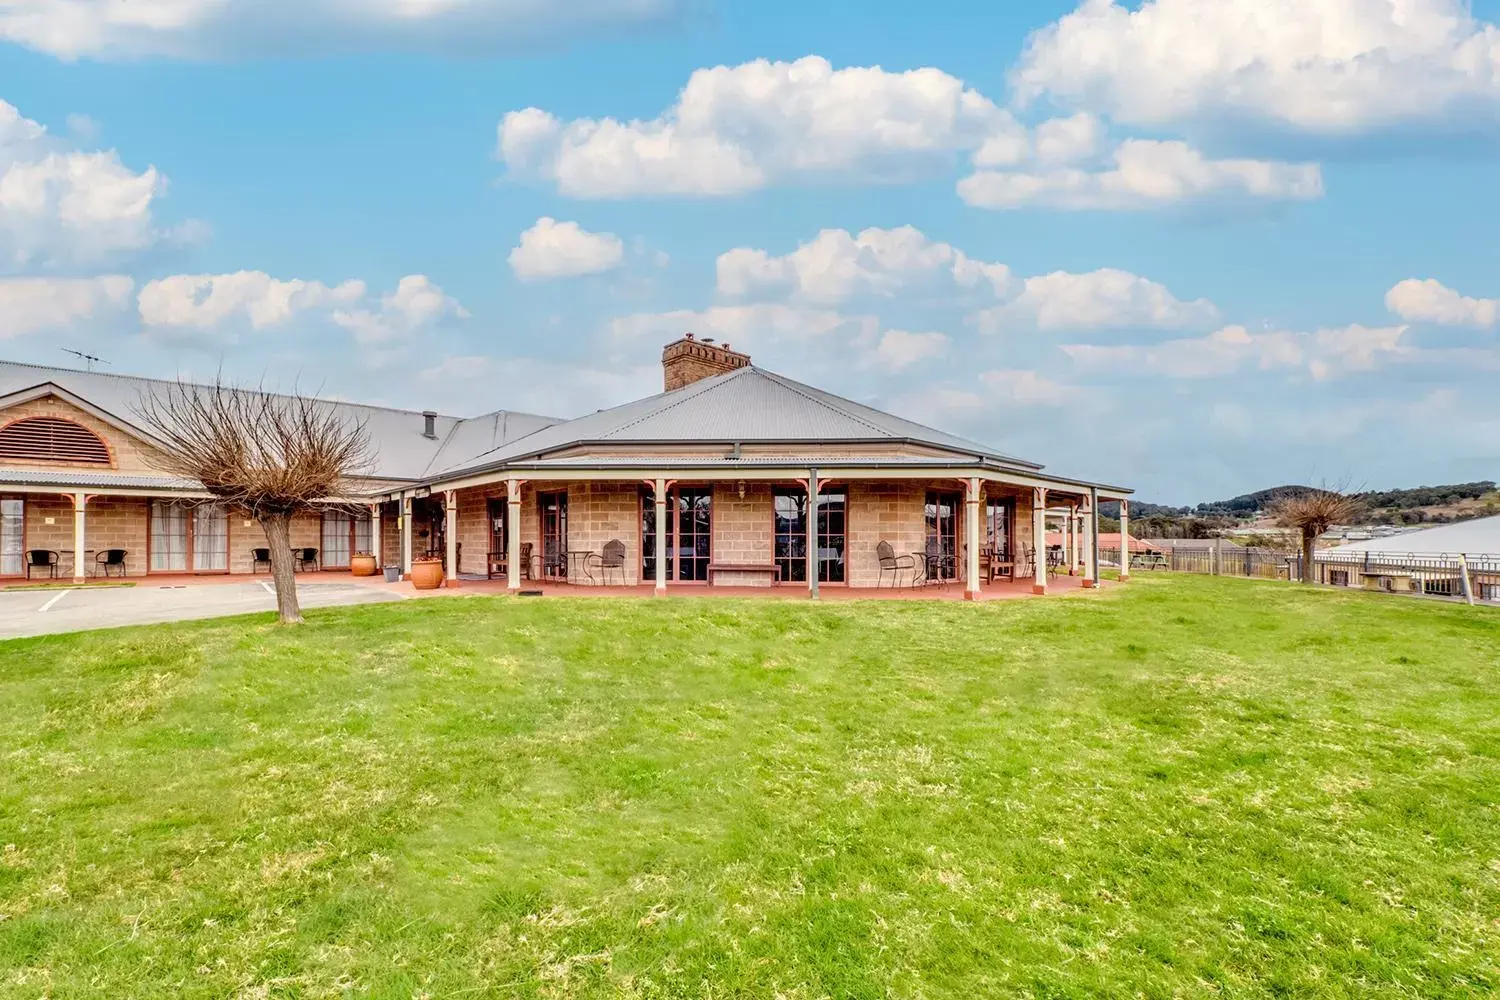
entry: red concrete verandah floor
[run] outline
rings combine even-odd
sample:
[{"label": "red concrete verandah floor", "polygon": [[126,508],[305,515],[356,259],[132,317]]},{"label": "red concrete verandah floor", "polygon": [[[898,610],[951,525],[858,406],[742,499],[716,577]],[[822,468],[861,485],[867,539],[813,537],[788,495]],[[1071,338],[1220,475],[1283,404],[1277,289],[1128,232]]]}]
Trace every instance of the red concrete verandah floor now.
[{"label": "red concrete verandah floor", "polygon": [[[946,585],[912,588],[852,588],[840,585],[821,585],[819,595],[821,600],[965,600],[965,590],[961,581]],[[804,583],[754,587],[734,587],[668,584],[665,597],[723,597],[765,599],[808,599],[808,589]],[[522,581],[522,592],[540,592],[543,597],[626,597],[645,598],[654,596],[654,586],[608,586],[567,583]],[[436,591],[416,591],[409,581],[389,584],[378,577],[357,579],[353,582],[416,596],[479,594],[507,594],[508,590],[505,579],[461,578],[457,587],[446,587]],[[982,588],[978,600],[985,601],[1034,597],[1032,580],[997,581]],[[1085,592],[1081,577],[1053,576],[1049,580],[1048,596]],[[1111,581],[1105,581],[1104,587],[1115,586]]]}]

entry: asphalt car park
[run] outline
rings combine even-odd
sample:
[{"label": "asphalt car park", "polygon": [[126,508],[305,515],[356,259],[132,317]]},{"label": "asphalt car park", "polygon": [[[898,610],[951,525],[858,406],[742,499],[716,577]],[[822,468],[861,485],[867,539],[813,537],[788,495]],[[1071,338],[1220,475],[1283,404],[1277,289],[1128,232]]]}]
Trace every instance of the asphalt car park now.
[{"label": "asphalt car park", "polygon": [[[19,589],[0,592],[0,640],[101,628],[160,623],[275,611],[275,596],[270,584],[259,580],[237,583],[152,585],[148,583],[127,587],[96,587]],[[301,583],[298,588],[303,608],[313,608],[401,600],[401,595],[390,591],[348,583]]]}]

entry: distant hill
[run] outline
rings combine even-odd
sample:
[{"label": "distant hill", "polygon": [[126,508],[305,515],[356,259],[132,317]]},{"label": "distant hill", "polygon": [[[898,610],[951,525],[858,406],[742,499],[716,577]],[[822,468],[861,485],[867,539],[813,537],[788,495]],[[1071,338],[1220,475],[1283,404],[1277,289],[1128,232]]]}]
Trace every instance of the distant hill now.
[{"label": "distant hill", "polygon": [[[1358,493],[1367,508],[1360,523],[1412,524],[1449,522],[1500,513],[1500,494],[1494,480]],[[1133,501],[1131,507],[1132,518],[1179,519],[1225,521],[1252,521],[1266,514],[1268,508],[1278,500],[1310,491],[1312,487],[1288,484],[1238,496],[1230,499],[1201,503],[1193,507],[1177,507]],[[1101,516],[1118,518],[1118,504],[1100,504]]]}]

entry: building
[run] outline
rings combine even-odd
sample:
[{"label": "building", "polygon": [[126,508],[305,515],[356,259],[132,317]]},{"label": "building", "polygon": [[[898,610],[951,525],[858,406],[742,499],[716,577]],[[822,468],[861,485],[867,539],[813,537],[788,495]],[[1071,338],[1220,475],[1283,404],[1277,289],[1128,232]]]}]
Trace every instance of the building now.
[{"label": "building", "polygon": [[1500,515],[1420,529],[1320,550],[1315,554],[1318,580],[1328,584],[1431,596],[1470,597],[1476,600],[1500,601]]},{"label": "building", "polygon": [[[1103,499],[1127,501],[1129,489],[1051,475],[1043,466],[828,393],[751,365],[749,356],[688,334],[662,351],[664,393],[570,420],[502,410],[471,418],[330,402],[367,427],[374,451],[373,467],[322,513],[293,523],[293,546],[317,550],[312,568],[344,569],[355,552],[373,552],[382,564],[409,572],[415,559],[442,558],[451,585],[467,577],[500,576],[513,590],[536,578],[663,588],[686,585],[878,587],[925,575],[965,582],[968,596],[978,596],[981,562],[1007,563],[1042,535],[1045,510],[1087,513]],[[264,572],[265,537],[256,523],[214,505],[198,484],[163,475],[151,436],[136,415],[143,397],[164,384],[109,374],[0,363],[0,576],[24,576],[29,568],[81,580],[108,568],[128,576]],[[1034,588],[1046,588],[1045,560],[1035,560]]]}]

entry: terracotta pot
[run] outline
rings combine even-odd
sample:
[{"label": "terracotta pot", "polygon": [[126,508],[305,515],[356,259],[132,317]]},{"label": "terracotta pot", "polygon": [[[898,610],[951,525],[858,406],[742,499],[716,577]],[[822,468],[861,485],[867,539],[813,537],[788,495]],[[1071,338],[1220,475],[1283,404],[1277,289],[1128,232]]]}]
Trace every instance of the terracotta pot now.
[{"label": "terracotta pot", "polygon": [[378,570],[375,558],[371,553],[354,554],[351,558],[350,567],[352,575],[357,577],[374,576]]},{"label": "terracotta pot", "polygon": [[438,589],[442,584],[444,576],[442,559],[413,559],[410,575],[411,582],[416,590],[427,590]]}]

